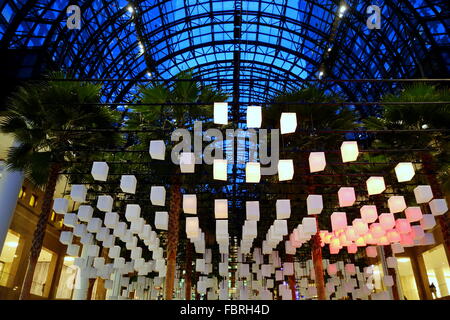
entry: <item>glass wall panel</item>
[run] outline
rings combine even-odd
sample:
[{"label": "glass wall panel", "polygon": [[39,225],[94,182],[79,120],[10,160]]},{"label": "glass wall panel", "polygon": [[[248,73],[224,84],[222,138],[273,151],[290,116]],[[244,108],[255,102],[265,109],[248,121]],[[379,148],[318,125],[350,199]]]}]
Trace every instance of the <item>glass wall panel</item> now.
[{"label": "glass wall panel", "polygon": [[55,266],[56,260],[56,254],[45,248],[42,248],[36,267],[30,292],[35,295],[44,297],[48,297],[51,285],[52,277]]},{"label": "glass wall panel", "polygon": [[77,270],[73,264],[74,260],[74,257],[66,256],[64,259],[63,267],[62,268],[58,286],[55,299],[71,299]]},{"label": "glass wall panel", "polygon": [[397,258],[398,264],[398,274],[402,288],[403,294],[405,299],[410,300],[420,300],[419,296],[418,291],[410,258],[403,257]]},{"label": "glass wall panel", "polygon": [[432,292],[433,298],[439,298],[444,297],[449,295],[450,281],[450,269],[447,257],[443,245],[441,244],[423,253],[423,256],[427,273],[428,281]]},{"label": "glass wall panel", "polygon": [[11,287],[13,286],[14,277],[20,258],[20,250],[21,252],[20,243],[20,235],[13,232],[14,231],[9,230],[6,237],[3,248],[0,255],[0,286]]}]

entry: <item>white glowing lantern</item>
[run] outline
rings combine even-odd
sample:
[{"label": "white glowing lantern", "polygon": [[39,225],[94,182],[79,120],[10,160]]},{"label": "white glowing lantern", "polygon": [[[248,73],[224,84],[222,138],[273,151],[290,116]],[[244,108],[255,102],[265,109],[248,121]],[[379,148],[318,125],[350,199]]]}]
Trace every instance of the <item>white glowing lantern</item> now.
[{"label": "white glowing lantern", "polygon": [[215,218],[218,219],[228,219],[228,201],[225,199],[215,199]]},{"label": "white glowing lantern", "polygon": [[121,190],[126,193],[134,194],[136,190],[137,182],[137,180],[135,176],[133,175],[122,175],[121,177],[120,186]]},{"label": "white glowing lantern", "polygon": [[304,233],[309,236],[309,235],[313,235],[317,233],[317,223],[316,218],[312,217],[305,217],[302,219],[302,223],[303,233]]},{"label": "white glowing lantern", "polygon": [[214,103],[214,122],[215,124],[226,125],[228,124],[228,103],[224,102],[218,102]]},{"label": "white glowing lantern", "polygon": [[70,195],[73,201],[80,202],[84,202],[86,201],[87,189],[84,185],[72,185]]},{"label": "white glowing lantern", "polygon": [[415,171],[412,163],[410,162],[401,162],[395,167],[395,171],[397,178],[398,182],[405,182],[409,181],[414,177],[415,173]]},{"label": "white glowing lantern", "polygon": [[66,251],[66,254],[70,256],[78,256],[80,251],[80,246],[75,244],[69,244]]},{"label": "white glowing lantern", "polygon": [[432,200],[433,196],[433,192],[432,191],[431,186],[427,185],[419,185],[414,189],[414,193],[417,204],[426,203]]},{"label": "white glowing lantern", "polygon": [[404,252],[404,248],[403,247],[400,243],[393,243],[392,245],[391,243],[391,248],[393,253],[396,254],[402,253]]},{"label": "white glowing lantern", "polygon": [[309,156],[309,160],[310,172],[312,173],[322,171],[324,170],[326,166],[326,162],[325,153],[323,152],[311,152]]},{"label": "white glowing lantern", "polygon": [[149,153],[152,159],[159,160],[164,160],[165,158],[165,150],[166,148],[163,140],[152,140],[151,142],[150,140]]},{"label": "white glowing lantern", "polygon": [[259,201],[247,201],[246,204],[246,219],[252,221],[259,221],[260,217]]},{"label": "white glowing lantern", "polygon": [[74,228],[73,229],[73,234],[78,237],[81,237],[86,234],[86,224],[76,224]]},{"label": "white glowing lantern", "polygon": [[290,217],[291,213],[291,211],[290,200],[286,199],[282,200],[277,200],[276,203],[276,211],[277,219],[287,219]]},{"label": "white glowing lantern", "polygon": [[93,162],[93,165],[91,171],[91,175],[93,176],[94,180],[101,181],[106,181],[107,179],[109,168],[109,167],[106,162]]},{"label": "white glowing lantern", "polygon": [[434,216],[439,216],[445,214],[448,210],[448,208],[447,203],[445,199],[435,199],[431,201],[430,200],[429,206],[431,211]]},{"label": "white glowing lantern", "polygon": [[180,169],[182,173],[194,173],[195,171],[195,157],[194,153],[190,152],[182,152],[180,155]]},{"label": "white glowing lantern", "polygon": [[64,215],[63,224],[66,226],[74,228],[77,225],[78,221],[77,215],[73,213],[67,213]]},{"label": "white glowing lantern", "polygon": [[73,237],[73,233],[69,231],[62,231],[59,239],[61,243],[65,245],[69,245],[72,244]]},{"label": "white glowing lantern", "polygon": [[396,230],[392,229],[393,230],[387,230],[386,232],[386,236],[389,242],[393,243],[401,241],[401,239],[400,235]]},{"label": "white glowing lantern", "polygon": [[196,272],[202,272],[202,273],[206,271],[205,264],[205,259],[196,259]]},{"label": "white glowing lantern", "polygon": [[213,164],[213,179],[216,180],[227,181],[227,160],[218,159],[214,159]]},{"label": "white glowing lantern", "polygon": [[396,213],[401,212],[407,208],[405,200],[403,196],[391,196],[388,200],[388,206],[389,208],[391,213]]},{"label": "white glowing lantern", "polygon": [[69,204],[69,200],[64,198],[56,198],[55,200],[54,198],[53,209],[54,211],[59,214],[63,214],[67,213]]},{"label": "white glowing lantern", "polygon": [[340,207],[344,207],[351,206],[355,203],[356,199],[356,197],[355,192],[353,187],[341,187],[338,192],[339,203]]},{"label": "white glowing lantern", "polygon": [[155,226],[157,229],[164,230],[168,230],[168,220],[169,222],[168,212],[155,212]]},{"label": "white glowing lantern", "polygon": [[380,194],[386,189],[385,182],[383,177],[370,177],[366,182],[368,193],[370,195]]},{"label": "white glowing lantern", "polygon": [[98,218],[93,218],[88,222],[86,230],[91,233],[97,233],[100,229],[102,226],[102,220]]},{"label": "white glowing lantern", "polygon": [[391,213],[382,213],[379,217],[379,222],[383,230],[387,230],[391,229],[395,227],[395,218],[393,214]]},{"label": "white glowing lantern", "polygon": [[125,215],[126,219],[130,222],[136,220],[140,218],[141,209],[139,205],[135,204],[130,204],[126,206]]},{"label": "white glowing lantern", "polygon": [[286,235],[288,234],[287,221],[288,220],[275,220],[273,225],[274,229],[274,233],[277,235],[282,235],[280,236]]},{"label": "white glowing lantern", "polygon": [[406,218],[409,222],[413,222],[420,221],[422,218],[422,212],[420,208],[421,207],[409,207],[405,209],[405,214]]},{"label": "white glowing lantern", "polygon": [[133,220],[132,219],[130,226],[130,231],[134,234],[138,234],[142,232],[145,222],[146,221],[142,218],[137,219]]},{"label": "white glowing lantern", "polygon": [[356,141],[344,141],[341,146],[341,153],[343,162],[347,162],[356,161],[358,156],[359,152],[358,146]]},{"label": "white glowing lantern", "polygon": [[284,181],[293,180],[294,170],[293,160],[279,160],[278,165],[278,169],[279,181]]},{"label": "white glowing lantern", "polygon": [[286,134],[293,133],[296,131],[297,125],[297,118],[296,113],[284,113],[284,111],[281,115],[280,120],[280,130],[281,134]]},{"label": "white glowing lantern", "polygon": [[189,214],[197,214],[197,199],[196,195],[189,195],[185,194],[184,196],[183,194],[183,209],[184,213]]},{"label": "white glowing lantern", "polygon": [[366,255],[369,257],[373,258],[377,257],[377,248],[374,246],[370,246],[366,247]]},{"label": "white glowing lantern", "polygon": [[308,195],[307,200],[307,209],[308,215],[312,215],[319,214],[322,212],[323,208],[323,202],[322,195]]},{"label": "white glowing lantern", "polygon": [[375,205],[365,205],[361,207],[360,212],[362,221],[366,223],[372,223],[376,221],[378,217],[377,209]]},{"label": "white glowing lantern", "polygon": [[116,227],[119,221],[119,215],[115,212],[107,212],[105,215],[104,222],[105,226],[112,229]]},{"label": "white glowing lantern", "polygon": [[87,255],[90,257],[98,257],[99,253],[100,247],[96,245],[89,245],[87,249]]},{"label": "white glowing lantern", "polygon": [[247,109],[247,128],[259,128],[261,127],[262,117],[262,110],[261,106],[248,106]]},{"label": "white glowing lantern", "polygon": [[352,227],[353,226],[355,230],[358,235],[362,235],[368,232],[368,224],[366,223],[361,219],[354,219],[352,223]]},{"label": "white glowing lantern", "polygon": [[425,235],[424,231],[420,225],[413,225],[412,227],[411,225],[411,230],[414,240],[421,240]]},{"label": "white glowing lantern", "polygon": [[166,191],[164,187],[162,186],[152,186],[151,189],[150,194],[150,198],[152,205],[159,206],[164,206],[165,204],[166,195]]},{"label": "white glowing lantern", "polygon": [[101,211],[105,212],[109,212],[112,211],[113,202],[113,198],[112,197],[108,195],[103,195],[105,196],[99,196],[97,202],[97,208]]},{"label": "white glowing lantern", "polygon": [[188,238],[196,238],[198,237],[200,232],[199,227],[199,222],[198,217],[187,217],[186,220],[186,233]]},{"label": "white glowing lantern", "polygon": [[344,212],[332,212],[330,219],[331,217],[332,230],[335,231],[342,230],[346,228],[347,226],[347,220],[346,213]]},{"label": "white glowing lantern", "polygon": [[246,182],[249,183],[259,183],[261,178],[261,174],[260,163],[253,162],[249,162],[247,163],[246,164]]}]

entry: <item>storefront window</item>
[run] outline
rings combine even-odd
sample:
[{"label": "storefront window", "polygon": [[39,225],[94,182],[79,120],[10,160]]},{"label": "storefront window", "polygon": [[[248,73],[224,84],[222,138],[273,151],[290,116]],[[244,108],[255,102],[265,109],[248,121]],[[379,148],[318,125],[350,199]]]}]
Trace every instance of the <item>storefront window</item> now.
[{"label": "storefront window", "polygon": [[19,247],[20,243],[20,236],[10,230],[9,230],[6,237],[3,248],[1,252],[0,259],[0,286],[12,287],[14,279],[15,272],[18,266],[20,255],[21,248]]},{"label": "storefront window", "polygon": [[384,274],[382,265],[380,264],[375,264],[377,265],[373,265],[373,271],[374,287],[376,292],[386,291],[385,290],[385,289],[383,281]]},{"label": "storefront window", "polygon": [[32,286],[30,291],[32,294],[44,297],[48,297],[51,285],[53,272],[54,272],[56,261],[56,255],[46,248],[42,248],[34,274]]},{"label": "storefront window", "polygon": [[449,296],[450,282],[450,269],[447,257],[443,245],[441,244],[423,253],[423,257],[427,273],[428,280],[433,297],[434,298],[439,298]]},{"label": "storefront window", "polygon": [[62,268],[58,286],[56,294],[56,299],[71,299],[75,281],[77,269],[74,265],[74,257],[66,256],[64,259],[63,267]]},{"label": "storefront window", "polygon": [[400,281],[404,298],[408,300],[419,300],[419,296],[418,291],[410,258],[405,257],[397,258],[398,266],[397,271],[398,269],[398,276],[400,277]]}]

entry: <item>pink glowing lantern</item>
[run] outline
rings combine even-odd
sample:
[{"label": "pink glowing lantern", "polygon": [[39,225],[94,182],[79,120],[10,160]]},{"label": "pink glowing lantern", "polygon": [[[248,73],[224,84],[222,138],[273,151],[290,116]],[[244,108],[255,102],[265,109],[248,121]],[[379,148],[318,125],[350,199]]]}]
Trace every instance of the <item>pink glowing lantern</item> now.
[{"label": "pink glowing lantern", "polygon": [[360,212],[362,221],[366,223],[372,223],[376,221],[378,217],[377,209],[375,205],[365,205],[361,207]]},{"label": "pink glowing lantern", "polygon": [[385,231],[379,223],[374,223],[370,225],[370,231],[373,237],[375,238],[379,238],[385,235]]},{"label": "pink glowing lantern", "polygon": [[383,177],[369,177],[371,178],[367,179],[366,184],[368,192],[369,195],[373,195],[380,194],[386,189],[385,182]]},{"label": "pink glowing lantern", "polygon": [[356,229],[352,226],[348,226],[345,232],[346,238],[349,241],[355,241],[359,236],[355,230]]},{"label": "pink glowing lantern", "polygon": [[413,236],[409,233],[407,234],[400,234],[401,238],[400,244],[403,246],[412,246],[414,245],[414,241]]},{"label": "pink glowing lantern", "polygon": [[355,241],[355,245],[359,247],[366,246],[366,243],[364,237],[360,237]]},{"label": "pink glowing lantern", "polygon": [[355,244],[351,244],[347,246],[347,252],[350,254],[355,254],[357,252],[358,246]]},{"label": "pink glowing lantern", "polygon": [[340,250],[340,248],[338,247],[333,247],[331,245],[329,249],[331,255],[332,254],[338,254]]},{"label": "pink glowing lantern", "polygon": [[370,246],[366,247],[366,255],[369,257],[373,258],[377,257],[377,248],[374,246]]},{"label": "pink glowing lantern", "polygon": [[392,230],[387,230],[386,233],[387,238],[391,243],[400,242],[401,240],[400,234],[394,229],[390,229]]},{"label": "pink glowing lantern", "polygon": [[388,236],[383,236],[378,239],[377,240],[377,245],[383,245],[381,246],[388,245],[390,244],[390,242],[387,237]]},{"label": "pink glowing lantern", "polygon": [[366,223],[361,219],[354,219],[352,224],[356,233],[359,235],[362,235],[368,232],[368,224]]},{"label": "pink glowing lantern", "polygon": [[391,213],[384,213],[379,216],[379,222],[383,230],[388,230],[394,228],[396,221],[395,223],[395,218],[393,214]]},{"label": "pink glowing lantern", "polygon": [[329,264],[327,267],[327,272],[330,276],[335,275],[336,275],[337,271],[338,271],[337,266],[337,264]]},{"label": "pink glowing lantern", "polygon": [[346,213],[344,212],[334,212],[331,214],[331,218],[332,230],[335,231],[339,230],[344,229],[347,227],[347,220]]},{"label": "pink glowing lantern", "polygon": [[341,244],[340,243],[339,238],[334,237],[331,239],[330,246],[331,247],[341,248]]},{"label": "pink glowing lantern", "polygon": [[407,206],[406,205],[405,200],[403,196],[391,196],[388,200],[388,206],[390,210],[391,213],[396,213],[401,212],[406,209]]},{"label": "pink glowing lantern", "polygon": [[406,219],[410,222],[416,222],[421,220],[422,218],[422,212],[420,208],[421,207],[409,207],[405,209],[405,213]]},{"label": "pink glowing lantern", "polygon": [[341,187],[338,192],[339,204],[340,207],[343,207],[352,206],[356,200],[356,197],[355,192],[353,187]]},{"label": "pink glowing lantern", "polygon": [[348,241],[346,237],[345,233],[342,233],[339,237],[339,241],[341,245],[341,246],[345,246],[346,245]]},{"label": "pink glowing lantern", "polygon": [[368,233],[364,235],[364,240],[367,245],[372,244],[376,244],[377,242],[377,240],[373,237],[371,233]]},{"label": "pink glowing lantern", "polygon": [[401,234],[406,234],[411,232],[411,228],[410,223],[406,220],[408,219],[397,219],[396,222],[396,230]]}]

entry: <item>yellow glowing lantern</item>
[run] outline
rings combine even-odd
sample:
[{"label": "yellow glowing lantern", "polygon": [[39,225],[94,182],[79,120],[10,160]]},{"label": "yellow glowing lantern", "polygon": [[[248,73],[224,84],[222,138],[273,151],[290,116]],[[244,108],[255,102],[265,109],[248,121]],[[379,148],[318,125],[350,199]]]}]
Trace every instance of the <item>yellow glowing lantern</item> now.
[{"label": "yellow glowing lantern", "polygon": [[370,195],[380,194],[386,189],[385,182],[383,177],[370,177],[366,182],[368,193]]},{"label": "yellow glowing lantern", "polygon": [[248,162],[246,165],[246,182],[249,183],[259,183],[261,178],[261,176],[260,163],[252,162]]},{"label": "yellow glowing lantern", "polygon": [[397,178],[398,182],[405,182],[409,181],[414,177],[415,173],[415,171],[412,163],[410,162],[401,162],[395,167],[395,171]]},{"label": "yellow glowing lantern", "polygon": [[284,181],[291,180],[293,179],[294,171],[293,160],[279,160],[278,165],[278,169],[279,181]]},{"label": "yellow glowing lantern", "polygon": [[402,211],[406,209],[406,204],[405,200],[403,196],[391,196],[388,200],[388,206],[390,210],[391,213],[397,213]]},{"label": "yellow glowing lantern", "polygon": [[297,125],[297,120],[296,113],[283,113],[281,114],[280,123],[280,128],[281,134],[295,133]]},{"label": "yellow glowing lantern", "polygon": [[354,161],[357,159],[359,152],[358,146],[356,141],[344,141],[341,146],[341,153],[343,162],[349,162]]},{"label": "yellow glowing lantern", "polygon": [[213,179],[215,180],[219,180],[226,181],[227,179],[227,160],[218,159],[214,159],[213,164]]}]

